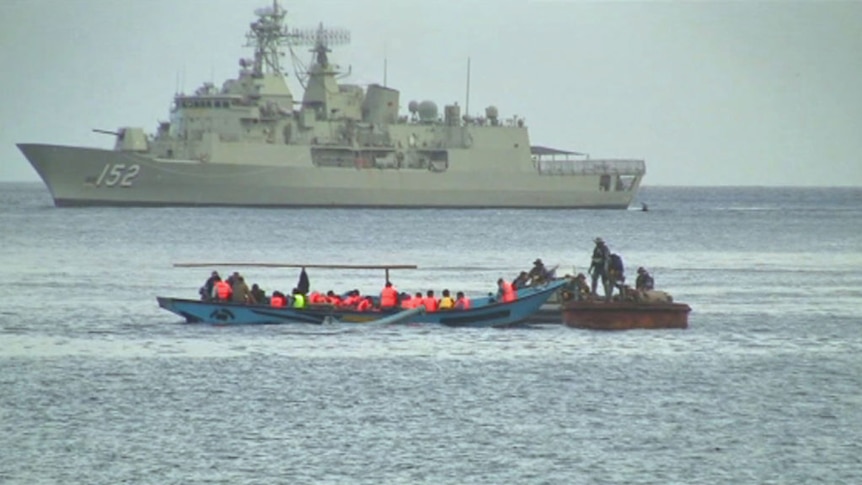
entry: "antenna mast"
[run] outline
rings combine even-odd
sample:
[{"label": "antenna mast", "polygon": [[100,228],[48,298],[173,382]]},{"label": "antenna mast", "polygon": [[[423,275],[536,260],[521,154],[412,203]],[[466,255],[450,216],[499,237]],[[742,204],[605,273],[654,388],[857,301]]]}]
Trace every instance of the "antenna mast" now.
[{"label": "antenna mast", "polygon": [[384,66],[383,84],[385,88],[387,85],[387,71],[388,65],[387,46],[388,45],[384,44]]},{"label": "antenna mast", "polygon": [[470,57],[468,57],[467,62],[467,69],[466,92],[465,115],[469,116],[469,110],[470,88]]},{"label": "antenna mast", "polygon": [[311,52],[315,54],[315,62],[322,67],[326,67],[330,66],[327,53],[331,52],[330,46],[348,44],[350,41],[350,33],[344,29],[325,28],[321,22],[316,29],[294,29],[290,35],[291,41],[291,45],[296,46],[308,45],[312,46]]},{"label": "antenna mast", "polygon": [[290,35],[284,25],[284,19],[286,15],[286,11],[278,5],[277,0],[273,0],[273,6],[256,9],[255,13],[259,18],[249,26],[251,30],[246,34],[247,41],[245,46],[254,48],[253,74],[262,75],[266,72],[282,75],[280,60],[283,54],[280,50],[281,46],[287,45],[287,41]]}]

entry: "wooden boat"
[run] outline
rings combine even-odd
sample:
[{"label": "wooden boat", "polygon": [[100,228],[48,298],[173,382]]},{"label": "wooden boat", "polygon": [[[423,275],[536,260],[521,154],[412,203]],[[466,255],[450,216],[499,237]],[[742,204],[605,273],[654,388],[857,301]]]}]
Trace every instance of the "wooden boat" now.
[{"label": "wooden boat", "polygon": [[529,319],[554,292],[564,285],[565,281],[552,281],[545,285],[518,290],[516,300],[505,303],[488,296],[472,299],[472,308],[467,310],[443,310],[429,313],[418,310],[359,311],[325,305],[308,307],[300,309],[215,301],[206,301],[165,297],[157,297],[158,306],[181,316],[189,323],[205,323],[221,325],[278,324],[301,323],[318,325],[331,320],[347,323],[373,323],[379,321],[394,323],[436,324],[454,327],[501,327],[513,325]]},{"label": "wooden boat", "polygon": [[561,310],[563,323],[569,327],[602,330],[655,329],[664,329],[675,328],[684,329],[688,327],[688,315],[691,310],[688,304],[667,302],[642,302],[588,300],[563,302]]}]

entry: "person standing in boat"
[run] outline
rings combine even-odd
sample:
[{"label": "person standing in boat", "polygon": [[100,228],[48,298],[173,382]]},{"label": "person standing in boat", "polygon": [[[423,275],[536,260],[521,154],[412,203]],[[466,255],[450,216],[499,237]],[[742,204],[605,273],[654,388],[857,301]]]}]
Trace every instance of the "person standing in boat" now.
[{"label": "person standing in boat", "polygon": [[601,279],[605,297],[610,299],[610,292],[608,286],[608,270],[610,255],[610,250],[601,237],[594,239],[595,245],[591,260],[591,265],[588,271],[591,276],[591,293],[596,296],[597,284],[599,279]]},{"label": "person standing in boat", "polygon": [[621,296],[622,296],[625,279],[624,270],[624,264],[621,257],[617,253],[612,253],[610,256],[608,266],[608,279],[609,283],[608,288],[612,296],[615,287],[618,289]]}]

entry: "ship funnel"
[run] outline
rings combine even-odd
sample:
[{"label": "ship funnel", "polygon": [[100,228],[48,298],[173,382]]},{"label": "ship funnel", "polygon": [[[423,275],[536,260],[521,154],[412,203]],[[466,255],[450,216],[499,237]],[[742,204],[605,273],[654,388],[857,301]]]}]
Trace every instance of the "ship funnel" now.
[{"label": "ship funnel", "polygon": [[456,126],[460,124],[460,106],[456,103],[453,105],[446,105],[444,109],[445,123],[451,126]]},{"label": "ship funnel", "polygon": [[362,114],[365,121],[373,123],[395,123],[398,115],[399,91],[376,84],[373,84],[368,87],[362,107]]}]

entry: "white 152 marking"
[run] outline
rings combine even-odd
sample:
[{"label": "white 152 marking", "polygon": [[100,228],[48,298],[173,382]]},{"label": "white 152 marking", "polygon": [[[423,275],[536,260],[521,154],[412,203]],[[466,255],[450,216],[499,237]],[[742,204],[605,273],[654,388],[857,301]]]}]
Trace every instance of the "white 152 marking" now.
[{"label": "white 152 marking", "polygon": [[102,186],[103,182],[106,187],[112,187],[116,186],[125,187],[131,187],[135,178],[137,177],[140,171],[140,166],[137,164],[127,164],[106,164],[96,181],[96,186]]}]

